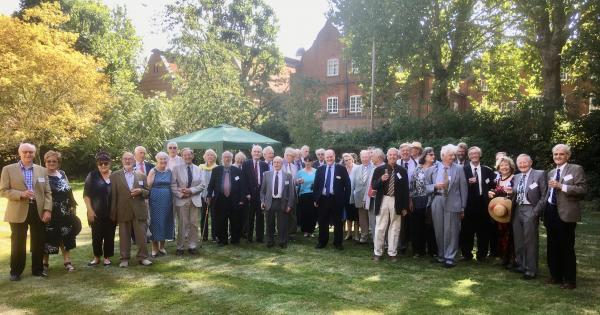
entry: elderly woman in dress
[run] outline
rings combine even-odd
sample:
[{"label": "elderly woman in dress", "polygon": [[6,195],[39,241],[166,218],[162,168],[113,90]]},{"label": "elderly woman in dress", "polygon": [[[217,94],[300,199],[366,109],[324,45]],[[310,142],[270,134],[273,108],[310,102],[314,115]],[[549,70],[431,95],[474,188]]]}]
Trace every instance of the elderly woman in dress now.
[{"label": "elderly woman in dress", "polygon": [[48,178],[52,194],[52,216],[50,222],[45,225],[45,239],[43,263],[44,270],[47,274],[48,270],[49,254],[58,254],[60,248],[62,252],[65,269],[70,272],[74,271],[75,269],[71,261],[70,250],[76,247],[75,237],[81,231],[81,223],[76,217],[75,211],[77,203],[75,201],[71,187],[64,171],[60,170],[61,153],[50,150],[44,156],[44,160],[47,171]]},{"label": "elderly woman in dress", "polygon": [[92,244],[94,259],[88,263],[88,266],[94,266],[99,264],[102,257],[103,259],[103,265],[108,266],[112,264],[110,259],[114,254],[114,245],[116,225],[110,218],[111,192],[111,183],[110,179],[111,171],[111,156],[107,153],[102,151],[97,153],[95,157],[96,161],[97,169],[90,172],[87,176],[85,180],[83,195],[87,211],[88,222],[91,227],[92,233]]},{"label": "elderly woman in dress", "polygon": [[[514,161],[509,157],[501,155],[497,161],[497,177],[495,180],[495,189],[489,191],[488,194],[490,199],[497,197],[505,197],[511,199],[513,192],[512,182],[516,168]],[[512,231],[511,222],[505,223],[495,222],[497,239],[497,248],[499,257],[502,259],[502,265],[509,269],[515,267],[515,255]]]},{"label": "elderly woman in dress", "polygon": [[[211,208],[210,213],[206,213],[209,211],[209,206],[206,200],[207,196],[207,192],[205,189],[202,193],[202,203],[201,222],[202,238],[204,241],[208,240],[208,214],[211,218],[211,236],[212,240],[216,242],[216,225],[213,218],[214,214],[213,210]],[[207,149],[203,155],[203,159],[205,163],[200,165],[201,170],[204,178],[204,183],[209,183],[213,169],[219,165],[216,163],[217,155],[215,151],[211,149]]]},{"label": "elderly woman in dress", "polygon": [[467,201],[467,196],[468,188],[465,174],[461,166],[454,162],[456,157],[457,147],[451,144],[449,144],[441,148],[441,162],[432,167],[427,170],[425,183],[428,193],[434,194],[431,202],[432,214],[432,219],[435,231],[438,250],[437,262],[442,263],[444,267],[451,268],[456,265],[455,258],[458,251],[460,227]]},{"label": "elderly woman in dress", "polygon": [[174,233],[173,198],[171,190],[172,172],[168,167],[169,156],[164,152],[158,152],[155,157],[157,163],[155,167],[150,170],[147,180],[150,191],[149,199],[150,219],[150,227],[152,246],[152,257],[163,256],[167,254],[165,247],[165,240],[173,238]]}]

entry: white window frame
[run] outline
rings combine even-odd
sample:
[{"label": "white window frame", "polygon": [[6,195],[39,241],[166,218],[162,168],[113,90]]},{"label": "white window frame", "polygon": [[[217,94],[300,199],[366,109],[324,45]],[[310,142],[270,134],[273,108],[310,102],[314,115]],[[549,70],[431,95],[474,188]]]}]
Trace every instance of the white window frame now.
[{"label": "white window frame", "polygon": [[362,100],[362,96],[360,95],[351,95],[349,101],[349,112],[352,113],[362,113],[362,109],[363,105]]},{"label": "white window frame", "polygon": [[337,76],[339,75],[339,59],[337,58],[330,58],[332,59],[328,59],[327,62],[326,73],[328,77]]},{"label": "white window frame", "polygon": [[560,75],[560,80],[563,81],[567,81],[568,79],[568,74],[564,71],[561,70]]},{"label": "white window frame", "polygon": [[335,114],[339,113],[339,101],[338,97],[328,97],[327,100],[326,106],[326,110],[328,114]]},{"label": "white window frame", "polygon": [[351,74],[359,74],[359,70],[358,66],[353,59],[351,62]]}]

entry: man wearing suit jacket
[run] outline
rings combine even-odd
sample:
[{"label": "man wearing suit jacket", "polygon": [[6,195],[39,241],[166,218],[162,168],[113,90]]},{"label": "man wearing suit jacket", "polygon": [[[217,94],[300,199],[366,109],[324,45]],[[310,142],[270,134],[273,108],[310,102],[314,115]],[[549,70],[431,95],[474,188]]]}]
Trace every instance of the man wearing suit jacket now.
[{"label": "man wearing suit jacket", "polygon": [[21,161],[3,167],[0,179],[0,196],[8,199],[4,220],[10,224],[11,234],[10,281],[19,281],[25,267],[27,254],[26,249],[27,231],[30,227],[30,249],[32,256],[32,275],[42,277],[48,276],[43,269],[44,224],[50,221],[52,209],[52,197],[47,175],[46,169],[33,163],[37,147],[28,143],[22,143],[17,150]]},{"label": "man wearing suit jacket", "polygon": [[[411,153],[411,143],[404,143],[399,146],[398,160],[397,164],[403,167],[407,170],[408,174],[408,178],[412,178],[414,172],[418,166],[418,163],[412,158]],[[410,233],[411,226],[410,222],[411,216],[410,211],[407,215],[403,216],[401,222],[401,229],[399,238],[399,249],[403,255],[407,250],[411,232]]]},{"label": "man wearing suit jacket", "polygon": [[359,243],[364,244],[368,242],[369,228],[368,206],[366,208],[365,197],[366,193],[370,185],[369,178],[375,167],[371,163],[371,156],[369,150],[361,150],[360,155],[361,165],[354,168],[353,171],[351,183],[351,188],[350,203],[355,205],[359,214],[360,238]]},{"label": "man wearing suit jacket", "polygon": [[151,163],[146,161],[145,162],[146,148],[142,146],[137,146],[134,150],[135,163],[134,168],[135,171],[145,175],[147,176],[152,168],[155,166]]},{"label": "man wearing suit jacket", "polygon": [[529,280],[536,277],[538,268],[538,249],[539,245],[538,224],[540,215],[544,204],[543,199],[546,193],[547,185],[544,172],[539,170],[532,169],[532,160],[528,154],[522,154],[517,157],[517,166],[520,172],[513,177],[512,187],[515,192],[512,197],[514,213],[512,221],[514,242],[517,266],[516,270],[523,273],[523,279]]},{"label": "man wearing suit jacket", "polygon": [[288,241],[288,222],[291,216],[292,210],[295,205],[295,185],[291,174],[282,171],[282,158],[278,156],[273,159],[273,171],[264,172],[264,175],[260,193],[261,207],[265,212],[267,224],[267,247],[274,247],[274,242],[275,220],[277,220],[277,231],[279,238],[279,246],[286,249]]},{"label": "man wearing suit jacket", "polygon": [[186,247],[186,240],[188,252],[193,255],[197,253],[198,229],[198,217],[202,204],[202,193],[206,188],[206,184],[201,169],[197,166],[193,164],[194,155],[192,150],[185,147],[182,151],[183,164],[175,165],[172,171],[171,189],[174,196],[174,202],[176,210],[178,223],[177,244],[176,255],[183,255]]},{"label": "man wearing suit jacket", "polygon": [[321,148],[318,149],[314,151],[317,158],[317,160],[313,162],[313,168],[317,169],[322,166],[326,164],[325,157],[325,149]]},{"label": "man wearing suit jacket", "polygon": [[138,261],[141,265],[148,266],[153,263],[148,259],[148,253],[146,241],[146,237],[148,214],[146,202],[149,192],[145,175],[133,170],[135,161],[133,153],[125,152],[122,157],[122,161],[123,169],[113,172],[110,176],[111,186],[111,220],[119,225],[120,248],[121,260],[120,267],[128,267],[129,263],[131,246],[131,234],[133,230],[138,251],[136,256]]},{"label": "man wearing suit jacket", "polygon": [[544,222],[547,232],[547,262],[551,277],[547,282],[551,284],[561,284],[562,289],[576,289],[576,259],[574,247],[575,243],[575,230],[577,222],[581,220],[581,210],[579,202],[583,199],[587,192],[587,186],[583,168],[579,165],[568,163],[571,153],[570,146],[563,144],[558,144],[551,150],[556,167],[547,174],[548,188],[544,201],[546,204],[544,212]]},{"label": "man wearing suit jacket", "polygon": [[351,185],[348,173],[345,167],[335,162],[335,154],[333,150],[324,151],[326,164],[318,168],[315,175],[315,181],[313,185],[313,191],[314,205],[317,209],[318,213],[319,235],[317,249],[325,248],[329,239],[329,227],[330,221],[334,226],[334,247],[339,250],[343,250],[343,231],[342,212],[345,205],[349,200],[351,191]]},{"label": "man wearing suit jacket", "polygon": [[375,199],[375,206],[376,224],[374,242],[374,253],[373,260],[377,262],[381,259],[383,253],[384,239],[387,231],[388,239],[388,254],[392,262],[397,262],[398,243],[401,230],[401,225],[402,217],[407,215],[409,207],[409,190],[408,173],[405,168],[396,164],[399,151],[393,147],[387,150],[387,164],[377,167],[373,173],[372,182],[373,189],[377,191]]},{"label": "man wearing suit jacket", "polygon": [[488,257],[489,231],[495,228],[487,210],[489,201],[488,195],[488,191],[492,189],[494,185],[495,173],[491,168],[480,163],[482,152],[479,147],[474,146],[468,149],[468,154],[470,162],[465,164],[463,169],[468,182],[468,193],[467,204],[462,222],[462,227],[460,233],[460,247],[462,252],[463,260],[470,261],[473,257],[472,253],[475,235],[477,235],[477,252],[476,257],[478,261],[483,261]]},{"label": "man wearing suit jacket", "polygon": [[467,203],[467,183],[464,172],[462,167],[454,163],[457,147],[451,144],[449,144],[441,148],[441,158],[442,162],[433,167],[429,168],[426,173],[426,191],[433,194],[433,198],[431,202],[432,213],[432,217],[438,249],[438,256],[437,261],[447,268],[451,268],[455,266],[455,257],[458,251],[460,227],[461,223]]},{"label": "man wearing suit jacket", "polygon": [[[282,171],[291,175],[292,177],[292,181],[295,183],[297,176],[298,171],[300,170],[294,162],[296,157],[296,150],[290,147],[287,147],[284,152],[284,158],[282,162]],[[289,218],[288,225],[288,232],[291,240],[293,240],[294,236],[297,231],[297,223],[298,221],[296,209],[296,200],[293,203],[292,211]]]},{"label": "man wearing suit jacket", "polygon": [[245,191],[243,182],[242,173],[240,169],[232,165],[233,155],[229,150],[222,153],[222,164],[213,169],[210,181],[207,190],[208,191],[207,200],[214,209],[217,233],[218,246],[224,246],[228,244],[228,222],[231,227],[231,240],[232,244],[239,244],[241,233],[241,208],[243,201]]},{"label": "man wearing suit jacket", "polygon": [[261,207],[260,190],[263,179],[263,173],[269,171],[269,165],[265,162],[260,160],[262,153],[262,149],[259,145],[254,145],[251,150],[252,159],[245,161],[242,165],[242,172],[246,190],[246,198],[248,202],[248,213],[243,218],[243,224],[247,226],[247,238],[248,242],[253,242],[253,233],[256,225],[256,241],[262,244],[264,235],[264,223],[265,219]]}]

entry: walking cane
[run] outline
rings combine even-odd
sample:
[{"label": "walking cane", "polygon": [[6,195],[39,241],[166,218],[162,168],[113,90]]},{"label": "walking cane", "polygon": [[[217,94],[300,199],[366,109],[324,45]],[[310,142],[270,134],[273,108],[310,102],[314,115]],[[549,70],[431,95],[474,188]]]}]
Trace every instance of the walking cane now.
[{"label": "walking cane", "polygon": [[208,216],[210,204],[207,200],[206,202],[206,210],[204,216],[204,224],[202,225],[200,237],[200,247],[202,247],[202,244],[204,236],[204,231],[206,231],[208,224]]}]

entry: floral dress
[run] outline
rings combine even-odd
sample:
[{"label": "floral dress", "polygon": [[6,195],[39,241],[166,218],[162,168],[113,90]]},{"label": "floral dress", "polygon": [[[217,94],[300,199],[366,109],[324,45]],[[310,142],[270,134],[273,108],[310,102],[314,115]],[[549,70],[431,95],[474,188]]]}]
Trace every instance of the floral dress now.
[{"label": "floral dress", "polygon": [[65,174],[63,171],[59,171],[59,175],[55,176],[48,175],[49,182],[52,194],[52,213],[50,222],[45,225],[45,237],[44,254],[58,254],[60,245],[64,245],[64,249],[68,251],[76,247],[75,237],[80,232],[81,228],[80,222],[76,217],[74,213],[76,205],[71,187]]}]

